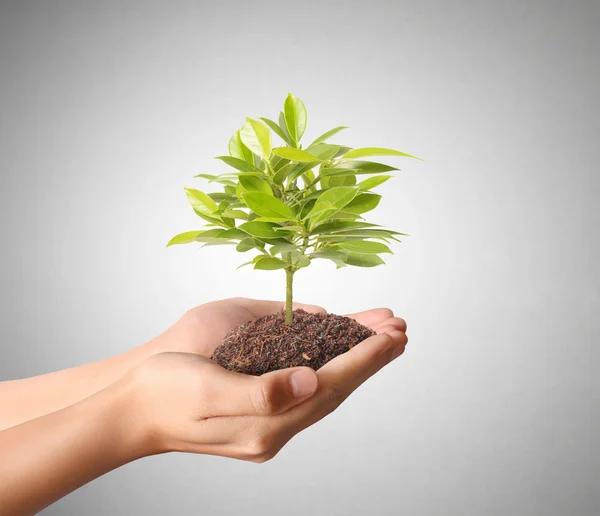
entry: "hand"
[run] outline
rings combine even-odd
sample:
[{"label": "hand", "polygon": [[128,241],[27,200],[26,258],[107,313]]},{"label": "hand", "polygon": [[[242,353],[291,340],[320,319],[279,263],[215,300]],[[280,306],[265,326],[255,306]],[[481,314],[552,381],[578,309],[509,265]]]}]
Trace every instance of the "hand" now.
[{"label": "hand", "polygon": [[[180,338],[190,331],[188,338],[205,332],[204,321],[211,320],[211,330],[219,334],[205,346],[194,339],[188,340],[199,353],[172,352],[155,355],[133,371],[120,382],[131,395],[131,413],[140,437],[143,455],[174,451],[181,451],[219,455],[260,462],[270,459],[297,433],[331,413],[363,382],[403,352],[407,341],[405,322],[384,308],[350,315],[358,321],[375,329],[378,333],[331,361],[316,372],[306,367],[286,369],[255,377],[227,371],[206,358],[219,343],[231,326],[281,309],[281,303],[235,299],[204,305],[192,311],[193,319],[173,328]],[[317,307],[307,307],[313,310],[323,310]]]},{"label": "hand", "polygon": [[[215,349],[219,346],[227,333],[237,326],[247,321],[281,311],[285,308],[284,303],[243,298],[232,298],[203,304],[189,310],[170,328],[154,340],[159,350],[199,354],[206,357],[210,357]],[[301,308],[310,312],[326,312],[323,308],[317,306],[294,303],[294,309]]]},{"label": "hand", "polygon": [[[308,368],[290,368],[255,377],[227,371],[207,358],[230,329],[248,320],[281,310],[282,303],[235,299],[204,305],[185,314],[179,322],[157,339],[120,356],[39,377],[0,384],[0,400],[8,425],[0,434],[0,514],[33,514],[89,481],[142,456],[175,450],[220,455],[259,462],[269,459],[295,434],[330,413],[365,380],[404,351],[406,323],[384,308],[351,315],[379,332],[328,363],[316,372]],[[296,305],[311,311],[324,311],[318,307]],[[14,405],[6,411],[6,398]]]},{"label": "hand", "polygon": [[[250,320],[285,310],[285,304],[281,302],[257,300],[244,298],[230,298],[201,305],[187,311],[178,322],[157,338],[154,343],[159,350],[173,352],[195,353],[210,358],[213,352],[221,343],[226,334],[234,328]],[[399,329],[404,332],[407,324],[401,319],[394,317],[391,310],[381,308],[349,315],[360,323],[373,329],[380,334],[392,329]],[[312,313],[320,312],[325,313],[325,309],[318,306],[298,303],[294,303],[294,309],[300,308]]]}]

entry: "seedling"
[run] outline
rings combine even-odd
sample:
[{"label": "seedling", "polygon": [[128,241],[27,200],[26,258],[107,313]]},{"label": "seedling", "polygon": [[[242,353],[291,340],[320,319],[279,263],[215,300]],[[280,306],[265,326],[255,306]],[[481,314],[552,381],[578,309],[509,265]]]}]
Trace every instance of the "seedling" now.
[{"label": "seedling", "polygon": [[[392,177],[389,173],[399,169],[386,164],[364,160],[376,156],[416,157],[396,150],[377,147],[352,148],[326,142],[347,127],[339,126],[321,135],[304,148],[301,143],[307,124],[307,112],[301,100],[289,93],[277,122],[267,118],[253,119],[248,117],[242,128],[233,134],[228,147],[229,155],[216,157],[233,169],[220,175],[200,174],[195,176],[223,186],[222,191],[209,193],[190,188],[185,189],[188,200],[197,215],[206,221],[205,229],[185,232],[173,237],[167,245],[201,242],[203,246],[220,245],[234,245],[239,252],[255,251],[259,253],[241,266],[251,265],[258,270],[284,270],[286,275],[286,324],[292,324],[293,277],[295,273],[317,259],[331,260],[338,268],[346,266],[371,267],[385,263],[380,255],[392,252],[387,244],[404,234],[365,221],[363,215],[377,207],[382,196],[371,191]],[[284,144],[273,147],[272,131]]]}]

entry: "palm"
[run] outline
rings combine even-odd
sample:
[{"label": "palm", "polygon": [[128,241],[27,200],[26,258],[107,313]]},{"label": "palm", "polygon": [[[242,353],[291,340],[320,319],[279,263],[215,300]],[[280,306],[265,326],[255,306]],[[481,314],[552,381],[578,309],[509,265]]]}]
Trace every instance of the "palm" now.
[{"label": "palm", "polygon": [[[177,325],[171,328],[170,332],[176,332],[176,341],[180,343],[183,351],[194,353],[209,357],[220,344],[227,333],[237,326],[253,319],[278,312],[284,309],[283,302],[265,301],[242,298],[232,298],[201,305],[187,312]],[[391,310],[379,308],[348,315],[360,323],[373,329],[378,333],[399,329],[404,331],[405,325],[404,320],[393,317]],[[326,312],[323,308],[311,305],[295,304],[295,308],[302,308],[310,312]]]}]

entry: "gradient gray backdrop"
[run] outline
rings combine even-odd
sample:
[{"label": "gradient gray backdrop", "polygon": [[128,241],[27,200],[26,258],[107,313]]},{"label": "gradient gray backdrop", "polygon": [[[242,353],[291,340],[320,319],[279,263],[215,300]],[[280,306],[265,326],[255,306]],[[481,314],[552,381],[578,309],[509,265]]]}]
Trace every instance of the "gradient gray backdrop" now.
[{"label": "gradient gray backdrop", "polygon": [[244,257],[218,247],[198,253],[192,246],[165,249],[165,243],[174,233],[199,227],[183,196],[183,186],[201,185],[193,174],[224,170],[211,156],[225,153],[229,136],[247,116],[275,116],[289,90],[304,100],[309,112],[308,138],[339,124],[352,126],[339,141],[395,147],[424,157],[426,162],[402,162],[403,171],[383,188],[384,200],[373,218],[411,235],[382,268],[340,270],[321,262],[297,277],[297,298],[341,313],[388,305],[408,320],[410,341],[407,354],[361,388],[334,415],[295,438],[274,460],[261,466],[215,457],[171,455],[139,460],[92,483],[43,512],[47,515],[443,515],[594,515],[600,507],[594,484],[598,479],[598,384],[592,370],[599,329],[599,168],[600,14],[599,2],[486,1],[242,2],[2,1],[0,9],[0,230],[0,379],[34,375],[116,354],[155,336],[195,304],[232,296],[282,298],[283,274],[234,270]]}]

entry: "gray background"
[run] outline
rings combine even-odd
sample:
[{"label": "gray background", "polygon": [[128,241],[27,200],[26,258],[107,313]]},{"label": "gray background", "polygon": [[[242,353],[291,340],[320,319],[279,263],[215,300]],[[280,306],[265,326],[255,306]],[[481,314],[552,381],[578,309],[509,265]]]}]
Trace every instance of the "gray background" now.
[{"label": "gray background", "polygon": [[341,313],[387,305],[409,321],[410,344],[406,355],[360,389],[333,415],[295,438],[274,460],[261,466],[221,458],[173,455],[144,459],[101,478],[44,511],[48,515],[206,514],[431,515],[593,515],[600,510],[599,497],[591,491],[599,473],[597,431],[598,382],[592,376],[599,322],[599,171],[599,2],[467,1],[429,2],[170,2],[2,1],[0,8],[0,230],[0,377],[4,379],[33,375],[113,355],[154,337],[193,305],[235,295],[282,299],[283,274],[234,270],[246,258],[218,247],[197,253],[193,247],[163,248],[174,233],[199,227],[184,198],[182,186],[205,186],[193,174],[224,170],[211,156],[225,153],[229,136],[247,116],[275,116],[289,90],[304,100],[309,112],[309,138],[339,124],[352,126],[339,140],[350,145],[392,146],[426,158],[426,162],[402,162],[403,171],[383,188],[384,201],[371,218],[411,234],[382,268],[340,270],[322,262],[297,275],[297,298]]}]

